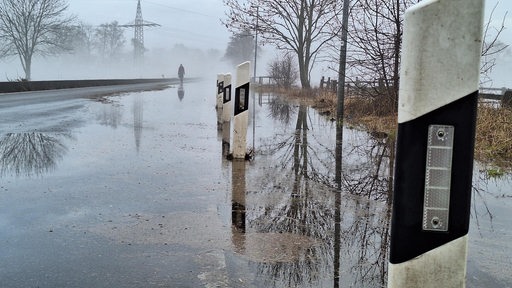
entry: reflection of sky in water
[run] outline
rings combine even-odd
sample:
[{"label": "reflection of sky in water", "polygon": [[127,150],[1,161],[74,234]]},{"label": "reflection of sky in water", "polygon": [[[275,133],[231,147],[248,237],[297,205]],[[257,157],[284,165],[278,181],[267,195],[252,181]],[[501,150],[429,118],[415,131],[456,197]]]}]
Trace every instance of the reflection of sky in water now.
[{"label": "reflection of sky in water", "polygon": [[[20,287],[33,285],[30,279],[44,279],[38,272],[44,270],[47,276],[41,286],[51,287],[67,281],[74,286],[93,287],[101,283],[116,283],[120,286],[137,287],[151,274],[155,283],[191,283],[197,286],[225,281],[245,287],[332,287],[337,276],[341,287],[379,287],[386,281],[389,212],[387,204],[391,182],[389,177],[390,149],[395,146],[382,139],[373,139],[358,130],[343,130],[343,172],[340,191],[335,180],[335,160],[336,127],[310,108],[285,102],[266,96],[256,99],[256,115],[249,115],[248,145],[256,144],[255,160],[237,165],[222,158],[222,139],[228,137],[217,130],[215,110],[215,86],[205,90],[205,83],[185,84],[186,96],[176,98],[177,88],[109,97],[100,101],[78,100],[59,102],[63,109],[44,122],[34,114],[23,121],[24,130],[19,134],[3,134],[1,148],[17,146],[21,158],[8,160],[31,173],[15,173],[4,165],[0,188],[0,241],[6,244],[0,250],[5,259],[0,266],[0,279],[6,279]],[[468,287],[512,282],[506,271],[510,271],[510,201],[511,178],[485,181],[476,172],[475,185],[479,190],[475,193],[471,224],[468,272]],[[25,144],[36,143],[33,150],[12,144],[22,140]],[[167,271],[176,276],[171,279],[155,271]],[[62,132],[58,123],[73,123]],[[16,107],[5,113],[13,120]],[[36,248],[32,239],[40,239],[41,249]],[[5,121],[2,127],[14,127],[14,122]],[[85,279],[79,279],[77,271],[86,272]],[[110,281],[112,272],[120,276]],[[45,127],[44,132],[36,133],[39,127]],[[143,258],[145,269],[140,268]]]},{"label": "reflection of sky in water", "polygon": [[512,239],[512,221],[510,215],[510,211],[512,211],[512,195],[511,191],[512,183],[512,175],[508,175],[498,178],[488,178],[485,171],[477,172],[483,168],[476,164],[473,179],[473,192],[471,216],[470,239],[469,247],[468,272],[470,276],[474,275],[470,281],[477,283],[474,287],[479,287],[489,286],[486,281],[488,278],[497,279],[496,285],[490,285],[497,287],[507,287],[511,285],[512,281],[512,277],[510,273],[512,270],[512,244],[509,239]]}]

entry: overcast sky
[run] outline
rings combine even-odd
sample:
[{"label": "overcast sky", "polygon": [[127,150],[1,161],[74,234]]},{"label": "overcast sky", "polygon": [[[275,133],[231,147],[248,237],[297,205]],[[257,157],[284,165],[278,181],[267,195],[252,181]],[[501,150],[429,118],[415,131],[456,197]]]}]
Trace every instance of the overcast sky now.
[{"label": "overcast sky", "polygon": [[[171,45],[175,43],[181,43],[187,46],[224,49],[229,38],[229,34],[219,19],[224,18],[225,8],[221,0],[142,0],[141,3],[144,20],[160,24],[162,27],[146,28],[145,33],[146,46],[150,47],[154,45]],[[137,0],[69,0],[70,11],[83,21],[93,25],[98,25],[116,20],[121,24],[128,24],[135,19]],[[506,21],[507,30],[503,33],[503,40],[512,43],[512,0],[486,0],[486,14],[490,15],[490,10],[498,3],[494,16],[494,25],[499,25],[506,11],[510,11]],[[127,33],[134,33],[128,29]]]},{"label": "overcast sky", "polygon": [[[219,19],[224,17],[224,7],[221,0],[141,0],[142,14],[145,21],[153,22],[161,25],[161,27],[144,28],[145,44],[148,48],[153,48],[165,46],[172,46],[179,43],[194,48],[215,48],[224,50],[229,39],[229,33],[221,24]],[[88,24],[95,25],[116,21],[120,24],[127,24],[134,21],[136,14],[137,0],[69,0],[69,11],[77,16],[80,20]],[[127,38],[133,38],[133,28],[126,32]]]},{"label": "overcast sky", "polygon": [[500,36],[500,41],[501,41],[510,46],[507,50],[498,57],[496,66],[491,76],[493,82],[489,84],[483,85],[486,87],[490,87],[490,86],[499,88],[503,87],[512,88],[512,77],[510,71],[512,67],[512,1],[508,0],[486,0],[486,21],[489,19],[492,9],[496,6],[491,23],[495,27],[500,27],[504,19],[505,29]]},{"label": "overcast sky", "polygon": [[[145,29],[145,45],[150,49],[174,46],[176,44],[183,44],[188,47],[205,49],[214,48],[224,52],[230,35],[219,19],[224,18],[225,8],[221,0],[141,0],[143,20],[160,24],[162,27],[154,27]],[[70,12],[77,15],[79,19],[89,24],[98,25],[116,20],[121,24],[127,24],[135,20],[137,0],[69,0]],[[506,11],[510,11],[505,22],[507,29],[503,32],[501,40],[507,44],[512,44],[512,0],[486,0],[486,20],[491,9],[498,3],[492,23],[496,26],[500,25]],[[512,78],[507,75],[512,63],[512,52],[507,55],[502,55],[493,75],[494,80],[492,86],[499,87],[512,87]],[[132,36],[133,30],[127,30],[126,36],[129,40]]]}]

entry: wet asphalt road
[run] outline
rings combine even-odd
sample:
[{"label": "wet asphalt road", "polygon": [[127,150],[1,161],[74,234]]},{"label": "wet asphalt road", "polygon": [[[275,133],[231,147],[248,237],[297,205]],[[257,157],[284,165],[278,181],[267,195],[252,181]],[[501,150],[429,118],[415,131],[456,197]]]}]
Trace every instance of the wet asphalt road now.
[{"label": "wet asphalt road", "polygon": [[[3,154],[0,178],[0,287],[334,287],[381,287],[385,285],[389,218],[387,191],[388,173],[379,166],[385,164],[386,147],[359,131],[346,129],[344,133],[344,190],[334,194],[334,161],[335,127],[312,110],[303,107],[271,104],[271,97],[259,97],[255,115],[250,117],[247,146],[252,146],[254,130],[257,155],[252,162],[229,162],[223,155],[222,136],[216,122],[214,82],[186,83],[183,96],[176,86],[157,91],[129,92],[106,97],[61,94],[49,102],[38,96],[20,101],[12,96],[0,98],[0,150]],[[510,242],[512,225],[508,216],[511,206],[509,178],[494,182],[483,179],[474,184],[483,191],[475,196],[476,204],[471,226],[468,268],[468,287],[511,287],[512,256]],[[297,133],[298,124],[307,126]]]},{"label": "wet asphalt road", "polygon": [[[0,287],[201,287],[201,268],[197,262],[199,257],[210,249],[221,249],[228,239],[219,239],[217,229],[228,229],[219,221],[206,221],[212,228],[204,228],[205,219],[217,218],[217,207],[207,203],[216,203],[214,190],[219,190],[220,168],[220,156],[213,156],[216,151],[205,139],[217,139],[215,122],[211,125],[198,113],[191,113],[194,108],[204,104],[203,96],[188,102],[191,108],[188,112],[176,94],[176,89],[135,93],[125,99],[121,96],[82,98],[80,88],[78,95],[65,95],[60,93],[75,93],[75,90],[61,91],[49,102],[42,100],[49,92],[39,92],[36,98],[28,97],[27,104],[19,105],[14,96],[3,99],[9,105],[2,111],[1,132],[9,131],[10,135],[4,136],[4,152],[13,150],[21,142],[28,143],[11,155],[2,169],[0,217],[2,263],[0,267]],[[212,240],[222,244],[202,245]],[[161,102],[154,102],[150,97],[165,99]]]}]

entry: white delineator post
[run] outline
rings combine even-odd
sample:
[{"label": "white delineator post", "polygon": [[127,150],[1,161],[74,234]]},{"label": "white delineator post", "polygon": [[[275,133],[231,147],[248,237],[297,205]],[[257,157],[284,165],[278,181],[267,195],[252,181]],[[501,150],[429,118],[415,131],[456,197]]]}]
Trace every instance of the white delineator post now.
[{"label": "white delineator post", "polygon": [[217,123],[217,127],[218,131],[222,130],[222,126],[223,120],[222,122],[223,112],[223,105],[224,83],[224,74],[217,74],[216,101],[216,105]]},{"label": "white delineator post", "polygon": [[234,113],[234,122],[233,145],[233,158],[241,159],[245,159],[246,153],[246,141],[248,122],[249,89],[250,73],[250,62],[247,61],[237,66],[237,75],[235,92]]},{"label": "white delineator post", "polygon": [[231,123],[231,116],[232,110],[231,108],[232,104],[231,97],[232,93],[231,92],[232,88],[231,81],[231,74],[226,74],[224,78],[223,106],[222,113],[222,148],[223,156],[227,156],[230,152]]},{"label": "white delineator post", "polygon": [[397,150],[396,157],[388,282],[388,287],[465,287],[468,232],[469,228],[474,141],[475,135],[483,20],[484,0],[425,0],[406,10],[405,17],[399,94]]},{"label": "white delineator post", "polygon": [[223,101],[224,83],[224,74],[217,74],[217,88],[216,107],[217,111],[222,111],[223,105]]},{"label": "white delineator post", "polygon": [[223,112],[222,121],[225,122],[229,122],[231,119],[231,115],[232,111],[231,106],[231,93],[231,78],[232,78],[230,73],[224,75],[223,99],[223,106],[222,110]]}]

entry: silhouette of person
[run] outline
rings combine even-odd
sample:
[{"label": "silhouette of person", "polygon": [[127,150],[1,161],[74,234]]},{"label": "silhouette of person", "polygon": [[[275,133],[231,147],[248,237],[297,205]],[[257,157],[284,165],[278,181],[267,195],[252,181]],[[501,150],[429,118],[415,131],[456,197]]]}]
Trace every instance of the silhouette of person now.
[{"label": "silhouette of person", "polygon": [[180,81],[180,83],[183,83],[184,76],[185,74],[185,70],[183,65],[181,63],[178,70],[178,74]]}]

